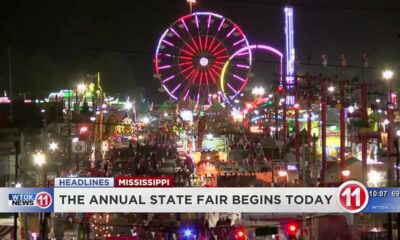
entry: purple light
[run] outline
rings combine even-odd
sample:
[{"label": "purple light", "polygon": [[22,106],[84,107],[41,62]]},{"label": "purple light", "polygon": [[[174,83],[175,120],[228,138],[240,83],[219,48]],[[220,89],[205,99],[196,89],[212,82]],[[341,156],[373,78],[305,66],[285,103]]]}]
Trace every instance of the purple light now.
[{"label": "purple light", "polygon": [[243,82],[247,81],[246,80],[239,76],[235,74],[233,74],[233,78],[234,77],[239,80]]},{"label": "purple light", "polygon": [[218,18],[222,18],[222,16],[221,15],[210,12],[197,12],[193,14],[196,15],[211,15]]},{"label": "purple light", "polygon": [[210,26],[211,20],[211,15],[209,15],[208,19],[207,28],[211,27]]},{"label": "purple light", "polygon": [[[280,65],[281,75],[282,77],[282,73],[283,65],[282,67],[283,59],[283,54],[278,50],[272,47],[265,45],[249,45],[238,50],[232,55],[230,57],[226,63],[225,64],[223,69],[226,69],[227,65],[228,64],[229,64],[234,57],[239,56],[250,54],[251,57],[251,50],[254,49],[260,49],[268,51],[272,53],[280,58]],[[227,84],[224,78],[224,74],[221,74],[220,76],[221,80],[220,78],[221,90],[225,88],[223,87],[225,83],[232,89],[228,82]],[[234,77],[243,82],[244,79],[236,75],[233,75]],[[246,65],[236,64],[236,66],[245,68]],[[241,88],[239,91],[235,91],[236,93],[235,95],[230,97],[232,98],[238,94],[238,92],[242,90]],[[249,63],[251,66],[251,61]]]},{"label": "purple light", "polygon": [[225,20],[225,18],[223,18],[218,28],[218,32],[219,32]]},{"label": "purple light", "polygon": [[236,64],[236,66],[240,68],[244,68],[248,69],[251,67],[248,65]]},{"label": "purple light", "polygon": [[235,46],[241,43],[242,42],[246,40],[244,38],[234,43],[233,46]]},{"label": "purple light", "polygon": [[283,58],[283,54],[278,50],[272,47],[264,45],[257,45],[258,50],[259,49],[262,49],[272,52],[281,58]]},{"label": "purple light", "polygon": [[237,29],[235,27],[227,34],[226,38],[227,38]]},{"label": "purple light", "polygon": [[171,76],[163,80],[163,83],[165,83],[174,78],[176,76],[174,75]]},{"label": "purple light", "polygon": [[238,94],[238,90],[237,92],[229,83],[227,83],[228,87],[235,93],[236,96]]},{"label": "purple light", "polygon": [[182,37],[171,27],[170,29],[174,34],[180,38]]},{"label": "purple light", "polygon": [[170,42],[164,39],[163,42],[173,47],[175,46]]},{"label": "purple light", "polygon": [[250,54],[248,52],[245,52],[237,54],[237,56],[242,56]]},{"label": "purple light", "polygon": [[166,69],[171,67],[171,65],[166,65],[164,66],[160,66],[159,69]]},{"label": "purple light", "polygon": [[183,24],[187,32],[189,32],[188,28],[184,20],[185,19],[181,19],[181,21]]},{"label": "purple light", "polygon": [[195,15],[196,27],[199,28],[199,22],[198,17],[199,16]]},{"label": "purple light", "polygon": [[[285,16],[285,29],[286,51],[286,79],[285,79],[287,86],[288,89],[292,89],[295,81],[294,77],[295,75],[295,54],[294,41],[293,18],[293,8],[291,7],[286,7],[284,8]],[[295,97],[293,96],[287,96],[287,104],[289,105],[293,105],[295,101]]]},{"label": "purple light", "polygon": [[187,91],[184,97],[184,100],[186,100],[188,96],[190,90],[187,90]]},{"label": "purple light", "polygon": [[171,94],[174,94],[181,85],[181,83],[177,85],[171,92]]}]

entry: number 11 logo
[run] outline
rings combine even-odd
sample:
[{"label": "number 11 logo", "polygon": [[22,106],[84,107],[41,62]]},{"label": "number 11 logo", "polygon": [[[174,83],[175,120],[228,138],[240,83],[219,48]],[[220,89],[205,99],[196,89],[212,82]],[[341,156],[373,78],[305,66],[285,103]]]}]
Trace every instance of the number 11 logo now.
[{"label": "number 11 logo", "polygon": [[344,183],[338,188],[338,189],[337,195],[338,203],[342,209],[346,212],[351,213],[357,213],[361,211],[365,208],[368,203],[369,197],[368,192],[365,186],[359,182],[355,181],[348,181]]}]

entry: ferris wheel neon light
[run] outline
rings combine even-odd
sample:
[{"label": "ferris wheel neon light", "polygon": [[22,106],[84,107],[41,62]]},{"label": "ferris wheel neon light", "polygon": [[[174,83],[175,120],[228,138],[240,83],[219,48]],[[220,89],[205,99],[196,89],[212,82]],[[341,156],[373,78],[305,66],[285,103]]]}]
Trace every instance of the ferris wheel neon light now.
[{"label": "ferris wheel neon light", "polygon": [[[163,33],[158,42],[154,59],[155,75],[160,81],[165,91],[169,94],[172,99],[177,100],[195,99],[197,103],[211,94],[216,94],[219,90],[219,82],[224,64],[238,50],[249,45],[247,38],[239,26],[229,19],[217,14],[209,12],[198,12],[181,17],[168,27]],[[244,87],[247,82],[248,75],[252,60],[252,53],[250,49],[241,53],[246,62],[235,62],[234,71],[236,75],[225,81],[231,81],[230,86],[232,90],[229,94],[230,96],[238,94]]]},{"label": "ferris wheel neon light", "polygon": [[[243,48],[234,53],[225,63],[221,73],[220,86],[220,87],[222,91],[226,96],[225,86],[226,84],[228,88],[232,90],[232,86],[228,83],[226,83],[225,78],[225,77],[227,73],[228,66],[229,66],[233,58],[237,57],[235,56],[239,56],[244,52],[245,52],[249,50],[258,49],[264,50],[272,53],[278,57],[279,57],[280,61],[280,82],[282,82],[283,72],[283,53],[281,52],[277,49],[267,45],[256,44],[258,45],[251,45]],[[249,68],[252,66],[248,65],[236,64],[237,67],[245,68]],[[246,84],[248,79],[238,79],[241,81],[246,81]],[[233,77],[238,78],[233,74],[232,73]],[[241,88],[240,91],[242,90]]]}]

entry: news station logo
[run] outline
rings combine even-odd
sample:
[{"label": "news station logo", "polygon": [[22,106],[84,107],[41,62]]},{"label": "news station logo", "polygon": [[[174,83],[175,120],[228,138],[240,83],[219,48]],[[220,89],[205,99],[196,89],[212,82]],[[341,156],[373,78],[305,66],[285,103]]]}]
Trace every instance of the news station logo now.
[{"label": "news station logo", "polygon": [[41,192],[37,193],[10,193],[9,196],[9,206],[16,207],[37,207],[43,209],[49,208],[51,206],[52,202],[52,196],[47,192]]},{"label": "news station logo", "polygon": [[361,183],[356,181],[347,181],[341,185],[338,189],[337,194],[337,200],[339,205],[345,212],[350,213],[357,213],[362,211],[367,205],[369,201],[369,196],[367,188]]}]

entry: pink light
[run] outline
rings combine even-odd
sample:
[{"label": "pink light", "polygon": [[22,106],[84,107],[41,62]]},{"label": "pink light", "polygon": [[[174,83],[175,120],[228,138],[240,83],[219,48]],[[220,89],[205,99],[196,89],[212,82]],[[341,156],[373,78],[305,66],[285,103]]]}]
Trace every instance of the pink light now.
[{"label": "pink light", "polygon": [[167,65],[163,66],[159,66],[159,69],[166,69],[171,67],[171,65]]},{"label": "pink light", "polygon": [[235,74],[233,74],[233,78],[234,77],[239,80],[243,82],[247,81],[246,80],[242,78]]},{"label": "pink light", "polygon": [[227,34],[226,38],[227,38],[235,31],[235,27]]},{"label": "pink light", "polygon": [[191,40],[197,50],[199,50],[199,49],[196,43],[192,37]]},{"label": "pink light", "polygon": [[208,35],[206,35],[204,47],[204,49],[207,49],[208,37]]},{"label": "pink light", "polygon": [[243,39],[240,40],[234,43],[233,46],[235,46],[245,41],[244,37]]},{"label": "pink light", "polygon": [[173,47],[175,46],[170,42],[164,39],[163,42]]},{"label": "pink light", "polygon": [[244,68],[248,69],[251,67],[248,65],[236,64],[236,66],[240,68]]},{"label": "pink light", "polygon": [[217,65],[213,65],[213,67],[221,71],[222,71],[222,68]]},{"label": "pink light", "polygon": [[181,19],[181,21],[183,24],[187,32],[189,32],[188,28],[184,20],[185,19]]},{"label": "pink light", "polygon": [[194,54],[184,49],[182,49],[180,50],[190,56],[194,56],[192,55]]},{"label": "pink light", "polygon": [[210,26],[211,20],[211,15],[209,15],[208,20],[207,28],[211,27]]},{"label": "pink light", "polygon": [[248,55],[250,53],[248,52],[245,52],[237,54],[237,56],[241,56]]},{"label": "pink light", "polygon": [[208,73],[206,70],[204,74],[205,76],[207,86],[208,84],[209,86]]},{"label": "pink light", "polygon": [[196,27],[199,28],[199,22],[198,17],[199,16],[195,15]]},{"label": "pink light", "polygon": [[[182,62],[184,63],[179,63],[179,66],[183,66],[188,65],[193,63],[191,62]],[[161,69],[161,67],[158,68]]]},{"label": "pink light", "polygon": [[213,38],[210,44],[208,49],[207,50],[211,51],[212,46],[215,40],[215,38]]},{"label": "pink light", "polygon": [[197,97],[196,104],[197,106],[199,104],[200,96],[200,87],[199,89]]},{"label": "pink light", "polygon": [[225,64],[225,62],[217,61],[215,61],[214,64],[218,64],[223,65]]},{"label": "pink light", "polygon": [[203,47],[202,46],[201,36],[199,34],[198,38],[200,47],[200,49],[201,51]]},{"label": "pink light", "polygon": [[186,78],[189,79],[193,74],[196,70],[194,67],[193,69],[189,74],[189,76],[188,74]]},{"label": "pink light", "polygon": [[218,32],[219,32],[225,20],[225,18],[223,18],[218,28]]},{"label": "pink light", "polygon": [[170,29],[174,34],[180,38],[182,37],[171,27]]},{"label": "pink light", "polygon": [[197,70],[195,70],[195,74],[193,78],[192,83],[194,83],[195,82],[197,77],[199,73],[199,71]]},{"label": "pink light", "polygon": [[236,94],[238,94],[238,90],[237,92],[229,83],[227,83],[228,87]]},{"label": "pink light", "polygon": [[213,68],[211,68],[211,71],[216,75],[219,77],[220,77],[220,74]]},{"label": "pink light", "polygon": [[197,52],[187,43],[186,42],[185,47],[188,47],[193,53]]},{"label": "pink light", "polygon": [[263,49],[274,53],[278,56],[282,58],[283,56],[283,54],[278,50],[272,47],[264,45],[257,45],[258,50],[259,49]]},{"label": "pink light", "polygon": [[213,53],[214,55],[218,55],[223,52],[225,51],[224,47],[223,49],[217,52]]},{"label": "pink light", "polygon": [[171,92],[171,94],[174,94],[181,85],[181,83],[177,85]]},{"label": "pink light", "polygon": [[191,60],[194,59],[192,57],[182,56],[179,57],[179,58]]},{"label": "pink light", "polygon": [[214,75],[212,75],[212,71],[207,72],[211,75],[210,76],[214,83],[216,83],[216,81],[214,77]]},{"label": "pink light", "polygon": [[181,71],[182,74],[191,69],[195,66],[192,65],[190,66],[185,69]]},{"label": "pink light", "polygon": [[220,42],[216,45],[217,46],[213,48],[215,49],[211,50],[211,53],[214,53],[217,48],[223,43],[221,42]]},{"label": "pink light", "polygon": [[11,103],[10,99],[7,97],[0,97],[0,103]]},{"label": "pink light", "polygon": [[200,74],[200,80],[199,84],[201,85],[202,83],[203,75],[203,71],[201,71]]},{"label": "pink light", "polygon": [[187,91],[184,97],[184,100],[186,100],[188,96],[190,90],[187,90]]},{"label": "pink light", "polygon": [[226,55],[222,56],[215,57],[217,58],[215,59],[219,59],[228,58],[228,56]]},{"label": "pink light", "polygon": [[176,76],[174,75],[171,76],[163,80],[163,83],[165,83],[174,78]]}]

